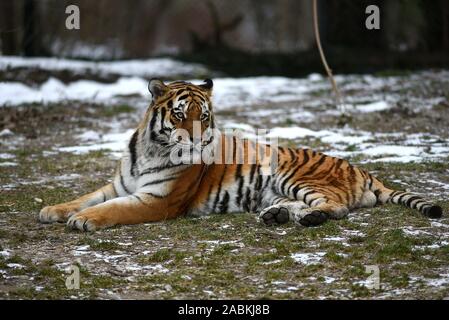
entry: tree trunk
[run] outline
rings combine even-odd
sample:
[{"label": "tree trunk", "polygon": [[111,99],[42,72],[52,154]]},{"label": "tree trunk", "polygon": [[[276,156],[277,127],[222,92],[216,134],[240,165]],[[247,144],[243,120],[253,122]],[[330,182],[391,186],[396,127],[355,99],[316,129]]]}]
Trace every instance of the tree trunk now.
[{"label": "tree trunk", "polygon": [[25,56],[35,56],[42,55],[41,37],[39,15],[39,9],[35,0],[25,0],[23,8],[23,24],[24,28],[23,43],[23,52]]},{"label": "tree trunk", "polygon": [[19,47],[17,39],[18,39],[18,27],[15,20],[16,15],[16,11],[15,9],[16,5],[15,1],[12,0],[0,1],[0,30],[1,52],[4,55],[16,55],[20,53]]}]

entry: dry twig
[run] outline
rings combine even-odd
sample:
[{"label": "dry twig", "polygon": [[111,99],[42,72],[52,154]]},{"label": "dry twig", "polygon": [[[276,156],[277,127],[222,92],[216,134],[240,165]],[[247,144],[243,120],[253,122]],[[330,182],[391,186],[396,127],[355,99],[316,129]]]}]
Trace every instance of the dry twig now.
[{"label": "dry twig", "polygon": [[323,65],[326,71],[332,86],[332,88],[335,94],[336,104],[339,108],[342,108],[342,101],[340,92],[333,76],[332,71],[329,66],[328,64],[321,45],[321,44],[318,21],[317,6],[317,0],[313,0],[313,9],[314,31],[317,45]]}]

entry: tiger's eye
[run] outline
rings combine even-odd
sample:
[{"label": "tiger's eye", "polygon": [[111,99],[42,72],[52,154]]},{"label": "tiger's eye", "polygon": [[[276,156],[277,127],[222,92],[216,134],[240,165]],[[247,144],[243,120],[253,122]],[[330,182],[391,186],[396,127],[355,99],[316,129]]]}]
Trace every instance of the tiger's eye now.
[{"label": "tiger's eye", "polygon": [[184,119],[184,114],[181,112],[177,112],[173,115],[175,115],[175,117],[181,120]]}]

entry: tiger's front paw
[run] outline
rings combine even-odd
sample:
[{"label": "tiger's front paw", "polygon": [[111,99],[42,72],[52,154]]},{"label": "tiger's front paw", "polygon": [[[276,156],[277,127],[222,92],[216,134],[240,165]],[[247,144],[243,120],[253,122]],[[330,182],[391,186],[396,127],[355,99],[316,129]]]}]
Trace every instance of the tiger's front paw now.
[{"label": "tiger's front paw", "polygon": [[60,204],[52,206],[47,206],[42,209],[39,214],[39,221],[42,223],[65,222],[72,215],[77,212],[78,208],[74,206],[67,204]]},{"label": "tiger's front paw", "polygon": [[88,208],[76,214],[71,216],[67,222],[67,226],[72,229],[77,229],[86,232],[92,232],[96,230],[108,227],[114,224],[109,223],[106,217],[100,212],[92,208]]}]

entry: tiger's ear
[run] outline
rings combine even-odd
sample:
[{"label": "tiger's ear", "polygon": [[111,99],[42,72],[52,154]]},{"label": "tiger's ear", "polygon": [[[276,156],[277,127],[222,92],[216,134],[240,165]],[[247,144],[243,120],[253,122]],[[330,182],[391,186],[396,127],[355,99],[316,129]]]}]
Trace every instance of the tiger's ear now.
[{"label": "tiger's ear", "polygon": [[169,89],[160,79],[156,79],[154,78],[152,79],[151,79],[148,85],[148,88],[153,97],[153,99],[155,99],[164,95]]},{"label": "tiger's ear", "polygon": [[200,87],[210,95],[212,93],[213,85],[213,81],[210,79],[205,79],[204,82],[204,84],[202,84],[198,87]]}]

